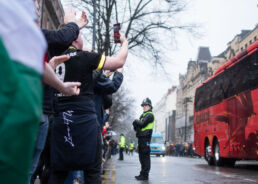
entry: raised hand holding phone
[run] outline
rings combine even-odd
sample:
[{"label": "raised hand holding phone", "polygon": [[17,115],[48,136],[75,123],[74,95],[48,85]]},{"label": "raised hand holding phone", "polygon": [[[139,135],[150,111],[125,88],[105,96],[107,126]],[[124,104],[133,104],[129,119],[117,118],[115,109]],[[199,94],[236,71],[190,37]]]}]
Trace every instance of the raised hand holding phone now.
[{"label": "raised hand holding phone", "polygon": [[120,25],[120,23],[115,24],[113,25],[114,35],[114,42],[117,43],[121,43],[120,38],[120,33],[119,33],[121,28]]}]

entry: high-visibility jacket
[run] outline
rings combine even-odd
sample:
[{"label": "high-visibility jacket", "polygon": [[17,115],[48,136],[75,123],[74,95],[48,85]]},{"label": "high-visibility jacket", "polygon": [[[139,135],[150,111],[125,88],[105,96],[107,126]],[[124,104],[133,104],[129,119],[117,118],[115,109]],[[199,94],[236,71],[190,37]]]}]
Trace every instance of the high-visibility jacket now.
[{"label": "high-visibility jacket", "polygon": [[147,126],[144,127],[140,130],[143,131],[148,130],[152,130],[154,126],[155,121],[155,117],[152,111],[146,111],[148,112],[144,112],[140,120],[144,120],[142,119],[148,114],[152,114],[154,118],[153,117],[153,121],[148,123]]},{"label": "high-visibility jacket", "polygon": [[130,143],[129,145],[129,149],[132,150],[134,149],[134,143]]},{"label": "high-visibility jacket", "polygon": [[126,137],[122,136],[120,138],[119,144],[120,148],[125,148],[125,138]]}]

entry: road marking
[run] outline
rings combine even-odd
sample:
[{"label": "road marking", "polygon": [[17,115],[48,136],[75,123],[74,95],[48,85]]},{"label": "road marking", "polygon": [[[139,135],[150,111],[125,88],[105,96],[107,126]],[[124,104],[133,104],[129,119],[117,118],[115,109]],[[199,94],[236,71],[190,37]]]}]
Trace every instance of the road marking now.
[{"label": "road marking", "polygon": [[110,172],[108,172],[110,169],[110,165],[111,167],[110,161],[106,161],[108,162],[108,165],[106,169],[105,168],[105,172],[102,182],[102,184],[106,184],[106,180],[108,179],[108,173]]},{"label": "road marking", "polygon": [[114,161],[113,160],[109,160],[108,165],[106,170],[105,168],[105,174],[102,181],[102,184],[114,184],[115,182],[116,169],[116,165]]},{"label": "road marking", "polygon": [[110,184],[114,184],[115,183],[116,169],[116,164],[113,164],[112,175]]}]

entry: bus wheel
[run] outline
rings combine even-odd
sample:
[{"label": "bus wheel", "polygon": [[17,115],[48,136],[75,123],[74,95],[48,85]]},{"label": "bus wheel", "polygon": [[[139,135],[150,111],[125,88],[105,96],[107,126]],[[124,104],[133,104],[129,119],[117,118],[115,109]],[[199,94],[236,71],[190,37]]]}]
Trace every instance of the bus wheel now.
[{"label": "bus wheel", "polygon": [[208,165],[214,165],[213,158],[211,155],[211,147],[208,140],[207,142],[206,140],[205,147],[205,156],[204,154],[205,159],[208,163]]},{"label": "bus wheel", "polygon": [[220,156],[219,143],[217,139],[214,143],[214,153],[213,151],[214,155],[214,163],[216,166],[220,166],[224,165],[223,157],[222,159]]}]

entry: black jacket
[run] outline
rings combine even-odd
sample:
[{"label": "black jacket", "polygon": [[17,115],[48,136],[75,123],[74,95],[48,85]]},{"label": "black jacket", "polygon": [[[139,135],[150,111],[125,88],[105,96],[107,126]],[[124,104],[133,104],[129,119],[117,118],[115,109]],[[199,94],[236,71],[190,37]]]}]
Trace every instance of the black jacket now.
[{"label": "black jacket", "polygon": [[49,58],[53,58],[51,57],[56,56],[63,54],[64,51],[68,49],[68,48],[72,43],[72,42],[78,38],[79,32],[79,27],[74,23],[73,22],[66,24],[64,27],[58,30],[50,30],[42,29],[42,31],[44,35],[48,45],[48,54]]},{"label": "black jacket", "polygon": [[101,130],[103,126],[104,106],[105,99],[103,98],[109,98],[109,102],[108,100],[105,105],[109,106],[112,105],[112,100],[110,103],[110,96],[109,97],[106,95],[111,95],[111,94],[116,92],[118,90],[122,83],[123,79],[123,74],[119,72],[115,72],[112,80],[111,80],[103,74],[99,75],[95,73],[95,77],[97,76],[99,77],[95,78],[94,95],[95,107],[98,119],[101,128]]},{"label": "black jacket", "polygon": [[[68,23],[61,29],[56,31],[52,30],[47,30],[43,29],[42,31],[44,35],[48,45],[48,55],[49,59],[55,56],[59,56],[60,55],[66,50],[67,50],[74,40],[76,40],[79,34],[79,27],[74,23]],[[53,113],[53,101],[54,89],[49,86],[45,84],[44,85],[44,89],[43,106],[43,110],[44,114],[49,114]]]},{"label": "black jacket", "polygon": [[[142,120],[134,120],[133,124],[134,128],[134,129],[136,132],[136,136],[139,138],[143,137],[146,138],[151,138],[152,132],[151,128],[143,131],[140,130],[145,127],[150,123],[153,121],[154,121],[154,117],[153,114],[149,113],[147,114],[146,114]],[[141,119],[143,116],[143,114],[142,114],[139,119]],[[151,111],[150,109],[149,111]]]}]

